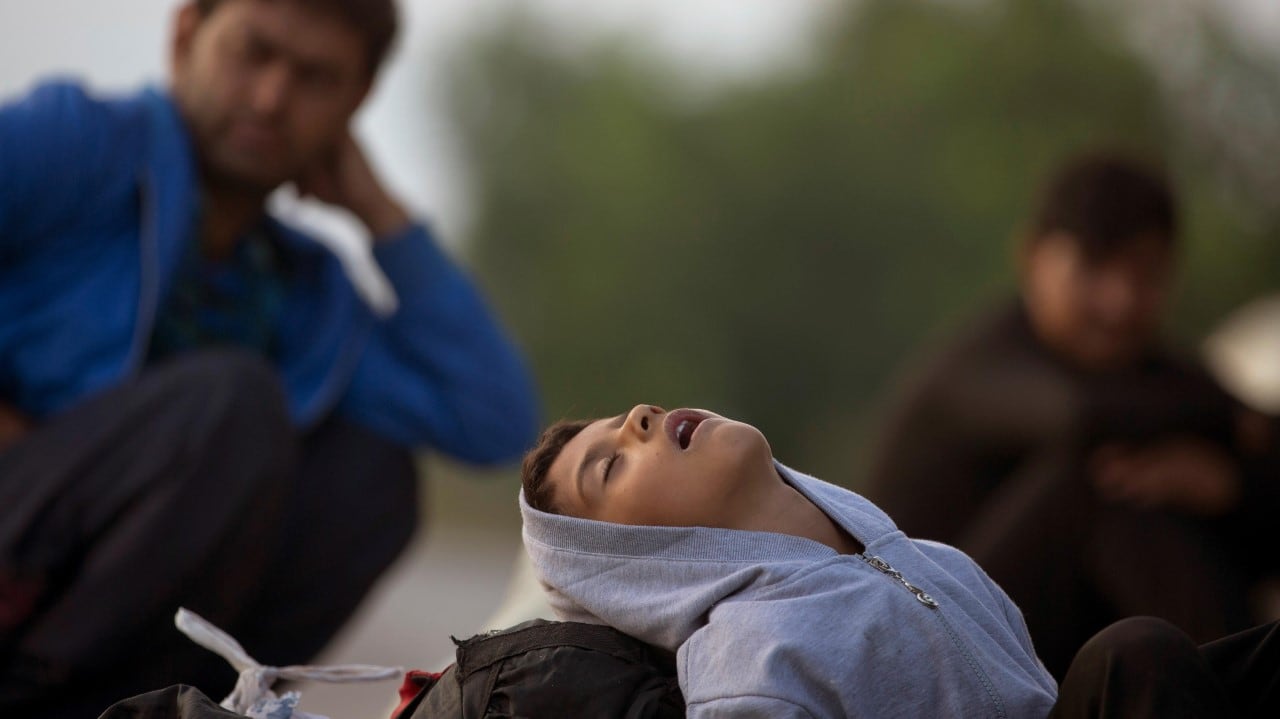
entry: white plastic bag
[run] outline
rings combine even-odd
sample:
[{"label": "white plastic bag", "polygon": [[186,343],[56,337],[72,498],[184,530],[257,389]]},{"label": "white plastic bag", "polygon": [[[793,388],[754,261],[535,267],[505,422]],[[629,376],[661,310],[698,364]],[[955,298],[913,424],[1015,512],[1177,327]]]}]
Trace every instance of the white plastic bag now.
[{"label": "white plastic bag", "polygon": [[367,665],[336,665],[328,666],[294,665],[282,667],[273,667],[261,665],[251,657],[235,639],[195,613],[181,607],[175,615],[175,626],[199,645],[216,653],[228,661],[240,673],[235,688],[220,704],[223,708],[246,715],[252,719],[327,719],[323,717],[296,710],[301,695],[297,692],[287,692],[280,697],[270,690],[277,679],[294,680],[311,680],[334,683],[373,681],[398,678],[404,675],[404,668]]}]

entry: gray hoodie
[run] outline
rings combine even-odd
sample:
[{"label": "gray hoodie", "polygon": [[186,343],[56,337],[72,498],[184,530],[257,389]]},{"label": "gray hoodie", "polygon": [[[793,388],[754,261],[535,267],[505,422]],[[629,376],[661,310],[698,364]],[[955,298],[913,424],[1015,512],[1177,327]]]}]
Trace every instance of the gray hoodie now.
[{"label": "gray hoodie", "polygon": [[792,535],[724,529],[629,526],[548,514],[530,508],[520,495],[525,545],[557,615],[566,620],[605,624],[677,653],[679,677],[691,717],[1045,717],[1056,698],[1056,685],[1036,656],[1019,610],[967,555],[944,544],[908,539],[879,508],[855,493],[778,465],[779,474],[867,548],[863,555],[841,555],[826,545]]}]

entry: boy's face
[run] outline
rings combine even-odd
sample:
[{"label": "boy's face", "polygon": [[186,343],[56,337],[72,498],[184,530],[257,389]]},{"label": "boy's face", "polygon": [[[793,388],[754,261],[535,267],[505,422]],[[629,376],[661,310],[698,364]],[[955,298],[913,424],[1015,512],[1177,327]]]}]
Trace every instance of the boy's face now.
[{"label": "boy's face", "polygon": [[593,422],[566,444],[549,469],[546,481],[551,483],[555,504],[564,515],[623,524],[658,526],[697,526],[747,529],[746,520],[760,509],[755,505],[753,488],[781,481],[773,465],[771,450],[763,435],[755,427],[702,410],[685,409],[668,412],[650,405],[638,405],[626,414]]},{"label": "boy's face", "polygon": [[1117,370],[1132,364],[1156,340],[1173,276],[1173,254],[1168,242],[1158,235],[1136,236],[1108,258],[1087,258],[1079,242],[1069,235],[1055,234],[1041,239],[1028,249],[1023,264],[1023,293],[1029,316],[1038,336],[1056,352],[1081,368],[1093,370]]}]

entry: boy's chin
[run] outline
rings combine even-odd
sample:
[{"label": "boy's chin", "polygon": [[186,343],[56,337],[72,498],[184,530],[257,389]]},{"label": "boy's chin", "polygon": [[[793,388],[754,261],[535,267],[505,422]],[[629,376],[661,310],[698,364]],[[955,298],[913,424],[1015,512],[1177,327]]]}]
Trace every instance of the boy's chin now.
[{"label": "boy's chin", "polygon": [[731,420],[720,428],[725,434],[723,441],[732,446],[733,450],[744,455],[753,455],[758,458],[762,457],[772,462],[771,448],[767,440],[759,430],[751,425]]},{"label": "boy's chin", "polygon": [[739,424],[733,428],[735,434],[729,439],[732,441],[738,472],[766,476],[772,476],[776,474],[771,448],[765,437],[755,428],[750,425]]}]

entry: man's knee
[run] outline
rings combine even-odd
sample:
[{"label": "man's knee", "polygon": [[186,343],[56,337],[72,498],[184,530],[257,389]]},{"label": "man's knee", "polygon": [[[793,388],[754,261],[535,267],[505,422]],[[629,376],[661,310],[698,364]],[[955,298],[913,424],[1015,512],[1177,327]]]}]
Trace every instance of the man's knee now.
[{"label": "man's knee", "polygon": [[150,386],[156,394],[163,396],[166,404],[176,410],[193,409],[203,414],[213,414],[221,418],[229,416],[259,425],[261,429],[289,430],[289,422],[286,398],[277,372],[266,360],[251,352],[235,349],[214,349],[188,352],[157,365],[143,376],[140,381]]},{"label": "man's knee", "polygon": [[1160,667],[1179,655],[1197,652],[1197,647],[1185,633],[1167,621],[1155,617],[1144,616],[1128,618],[1115,622],[1093,636],[1080,650],[1077,660],[1104,665],[1111,671],[1138,672],[1158,671]]},{"label": "man's knee", "polygon": [[380,536],[388,545],[404,546],[412,532],[419,512],[417,467],[412,452],[407,448],[349,421],[332,417],[305,439],[300,472],[309,488],[320,491],[316,499],[326,506],[315,508],[318,516],[331,515],[334,526],[347,527],[354,537]]},{"label": "man's knee", "polygon": [[[229,463],[242,469],[235,472],[255,484],[265,477],[284,477],[296,461],[296,433],[289,415],[286,398],[276,370],[259,356],[242,350],[220,349],[189,352],[159,364],[145,372],[137,381],[137,420],[145,423],[149,442],[171,443],[176,447],[185,447],[184,456],[201,457],[200,462]],[[242,477],[227,477],[231,482]]]},{"label": "man's knee", "polygon": [[1068,717],[1119,718],[1146,717],[1197,717],[1236,716],[1220,682],[1198,648],[1184,632],[1165,620],[1149,617],[1132,617],[1115,623],[1100,631],[1081,648],[1060,686],[1059,699],[1051,716],[1055,719]]},{"label": "man's knee", "polygon": [[395,447],[388,450],[381,463],[382,471],[381,475],[387,483],[393,485],[392,498],[388,503],[389,509],[386,523],[393,528],[389,533],[388,544],[394,554],[398,554],[408,543],[417,526],[421,511],[419,492],[419,478],[417,464],[412,453],[407,448]]},{"label": "man's knee", "polygon": [[254,353],[238,349],[224,348],[188,352],[155,365],[149,372],[151,379],[170,389],[198,393],[207,398],[217,398],[224,395],[256,397],[265,400],[283,400],[283,392],[277,372],[265,359]]}]

